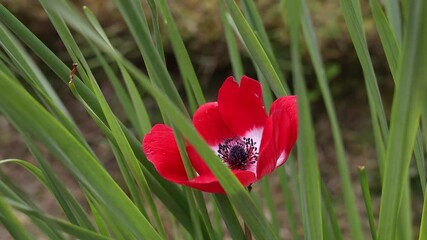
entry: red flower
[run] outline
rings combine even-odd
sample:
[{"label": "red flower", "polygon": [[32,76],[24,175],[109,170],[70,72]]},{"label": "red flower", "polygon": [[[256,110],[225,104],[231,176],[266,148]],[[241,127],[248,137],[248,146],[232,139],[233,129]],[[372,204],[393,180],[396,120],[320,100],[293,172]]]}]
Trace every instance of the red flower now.
[{"label": "red flower", "polygon": [[[232,171],[242,184],[246,187],[270,173],[286,161],[297,137],[298,122],[296,100],[296,96],[287,96],[279,98],[272,104],[269,117],[267,115],[262,100],[262,94],[261,85],[255,80],[243,75],[240,85],[231,77],[226,79],[219,91],[217,102],[209,102],[199,107],[193,117],[193,123],[196,129],[212,149]],[[197,173],[196,177],[192,179],[188,178],[182,162],[172,129],[164,124],[156,124],[143,139],[143,149],[148,160],[153,163],[159,174],[169,181],[195,188],[203,191],[215,193],[225,193],[221,185],[192,145],[187,144],[186,149],[192,165]]]}]

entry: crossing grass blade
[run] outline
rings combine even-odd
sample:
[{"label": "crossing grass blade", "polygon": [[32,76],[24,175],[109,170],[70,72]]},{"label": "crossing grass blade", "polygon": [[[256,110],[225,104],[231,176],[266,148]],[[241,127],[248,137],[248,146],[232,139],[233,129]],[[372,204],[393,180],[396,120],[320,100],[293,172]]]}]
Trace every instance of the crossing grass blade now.
[{"label": "crossing grass blade", "polygon": [[427,40],[427,19],[425,13],[427,10],[427,4],[423,1],[410,1],[408,11],[411,11],[408,17],[402,51],[402,57],[399,63],[399,83],[393,101],[390,125],[390,137],[388,140],[386,169],[384,173],[383,189],[378,227],[378,239],[390,239],[394,236],[397,222],[398,212],[403,210],[399,207],[407,182],[411,153],[413,150],[420,115],[423,108],[425,108],[425,94],[426,84],[425,77],[427,73],[424,67],[427,62],[427,47],[425,43]]}]

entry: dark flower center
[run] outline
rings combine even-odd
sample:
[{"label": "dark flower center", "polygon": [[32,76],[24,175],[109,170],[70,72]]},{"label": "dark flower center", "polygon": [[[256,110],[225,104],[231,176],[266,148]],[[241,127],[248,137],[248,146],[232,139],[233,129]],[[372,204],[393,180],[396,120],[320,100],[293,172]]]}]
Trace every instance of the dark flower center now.
[{"label": "dark flower center", "polygon": [[239,145],[235,145],[231,147],[229,154],[229,160],[230,164],[237,164],[240,162],[246,162],[247,160],[248,155],[243,147]]},{"label": "dark flower center", "polygon": [[245,170],[252,164],[256,163],[258,155],[256,144],[251,138],[244,138],[234,137],[225,140],[222,144],[219,144],[218,155],[227,165],[230,169],[235,170]]}]

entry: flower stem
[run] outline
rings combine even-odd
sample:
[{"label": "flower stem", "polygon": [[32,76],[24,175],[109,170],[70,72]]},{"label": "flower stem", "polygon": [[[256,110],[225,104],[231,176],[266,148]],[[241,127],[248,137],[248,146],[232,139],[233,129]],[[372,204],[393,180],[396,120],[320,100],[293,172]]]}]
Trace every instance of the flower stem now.
[{"label": "flower stem", "polygon": [[[244,222],[244,226],[245,238],[247,240],[252,240],[252,235],[251,231],[246,223],[247,222]],[[252,189],[252,185],[249,185],[247,188],[248,192],[250,193]]]}]

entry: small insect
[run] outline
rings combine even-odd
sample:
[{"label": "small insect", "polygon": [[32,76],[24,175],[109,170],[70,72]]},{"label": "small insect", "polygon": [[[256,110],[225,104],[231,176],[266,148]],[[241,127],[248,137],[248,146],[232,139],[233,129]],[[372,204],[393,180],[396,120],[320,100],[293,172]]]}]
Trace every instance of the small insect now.
[{"label": "small insect", "polygon": [[75,74],[77,70],[78,65],[77,63],[73,63],[72,65],[73,67],[69,75],[69,84],[73,84],[74,83],[74,79],[73,79]]}]

